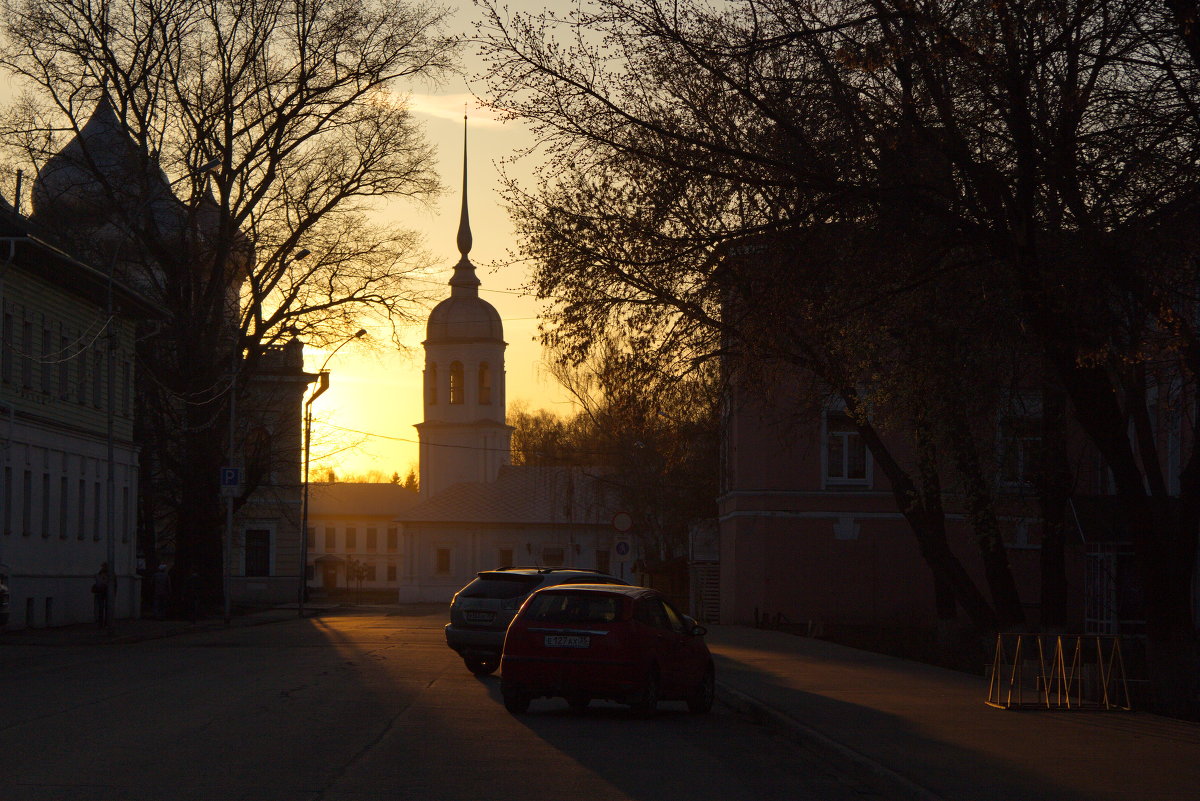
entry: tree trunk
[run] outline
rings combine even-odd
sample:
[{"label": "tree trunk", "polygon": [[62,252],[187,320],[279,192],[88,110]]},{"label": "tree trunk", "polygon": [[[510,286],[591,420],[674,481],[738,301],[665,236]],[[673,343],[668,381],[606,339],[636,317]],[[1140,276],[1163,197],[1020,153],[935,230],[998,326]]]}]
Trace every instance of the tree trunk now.
[{"label": "tree trunk", "polygon": [[1041,448],[1041,469],[1038,489],[1042,520],[1040,563],[1041,583],[1040,625],[1043,631],[1064,631],[1067,625],[1067,609],[1068,589],[1065,558],[1065,541],[1071,526],[1068,510],[1072,479],[1067,452],[1066,425],[1066,398],[1060,386],[1050,381],[1044,381],[1042,395]]},{"label": "tree trunk", "polygon": [[997,624],[1003,631],[1025,624],[1025,615],[1011,570],[995,510],[994,499],[983,474],[972,433],[964,420],[957,416],[950,424],[950,438],[958,471],[964,483],[964,494],[968,514],[984,566],[986,579],[992,598]]},{"label": "tree trunk", "polygon": [[[889,479],[896,503],[917,539],[921,555],[934,573],[935,581],[952,590],[955,598],[979,632],[996,631],[996,616],[985,598],[949,546],[946,535],[943,510],[940,499],[940,487],[936,485],[927,488],[926,492],[919,492],[909,475],[896,461],[870,423],[861,423],[854,413],[858,398],[852,391],[843,391],[842,396],[859,432],[874,458]],[[932,443],[918,431],[915,435],[918,452],[924,450],[923,464],[935,479],[937,470],[933,467]]]}]

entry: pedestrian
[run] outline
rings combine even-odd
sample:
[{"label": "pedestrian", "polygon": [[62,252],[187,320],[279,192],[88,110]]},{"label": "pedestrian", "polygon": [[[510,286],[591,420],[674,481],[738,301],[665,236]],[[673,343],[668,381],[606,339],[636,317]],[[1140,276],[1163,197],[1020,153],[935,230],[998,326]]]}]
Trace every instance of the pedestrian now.
[{"label": "pedestrian", "polygon": [[198,619],[198,613],[202,588],[202,583],[201,578],[196,568],[192,568],[185,582],[183,590],[183,598],[189,619],[191,623],[195,624]]},{"label": "pedestrian", "polygon": [[165,619],[167,607],[171,592],[171,583],[169,573],[165,564],[160,564],[153,578],[153,614],[156,619],[161,620]]},{"label": "pedestrian", "polygon": [[115,593],[115,578],[111,575],[108,562],[104,562],[94,577],[92,588],[96,623],[102,628],[107,626],[109,611],[109,596],[110,586]]}]

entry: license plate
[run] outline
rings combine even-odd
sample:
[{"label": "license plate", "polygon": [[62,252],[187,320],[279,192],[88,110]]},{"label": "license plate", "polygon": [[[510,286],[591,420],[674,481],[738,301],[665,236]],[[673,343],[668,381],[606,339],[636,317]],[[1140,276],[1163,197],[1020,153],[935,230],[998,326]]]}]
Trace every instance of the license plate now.
[{"label": "license plate", "polygon": [[590,636],[566,635],[546,635],[544,639],[545,647],[552,648],[590,648]]},{"label": "license plate", "polygon": [[464,612],[464,619],[469,622],[491,622],[494,618],[494,613],[487,611],[476,611],[468,610]]}]

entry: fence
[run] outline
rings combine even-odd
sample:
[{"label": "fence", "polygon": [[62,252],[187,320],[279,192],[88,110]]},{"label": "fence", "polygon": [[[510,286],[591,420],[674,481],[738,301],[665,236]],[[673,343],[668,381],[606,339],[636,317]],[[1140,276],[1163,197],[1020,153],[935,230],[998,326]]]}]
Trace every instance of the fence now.
[{"label": "fence", "polygon": [[999,634],[997,638],[995,655],[990,670],[987,705],[1003,709],[1032,709],[1065,710],[1078,709],[1131,710],[1131,704],[1119,637],[1111,635]]}]

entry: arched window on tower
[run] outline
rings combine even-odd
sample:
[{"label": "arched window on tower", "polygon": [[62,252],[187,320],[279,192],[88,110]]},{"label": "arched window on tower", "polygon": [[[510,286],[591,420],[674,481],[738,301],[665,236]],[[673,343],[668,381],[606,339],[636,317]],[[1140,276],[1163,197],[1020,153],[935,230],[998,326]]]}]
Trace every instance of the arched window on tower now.
[{"label": "arched window on tower", "polygon": [[455,361],[450,366],[450,379],[449,404],[464,404],[464,369],[462,363]]},{"label": "arched window on tower", "polygon": [[438,402],[438,388],[437,384],[438,378],[438,371],[436,363],[430,363],[427,367],[425,373],[427,404],[435,406]]},{"label": "arched window on tower", "polygon": [[478,374],[478,402],[482,405],[490,405],[492,402],[492,383],[491,372],[489,364],[485,362],[479,365]]}]

